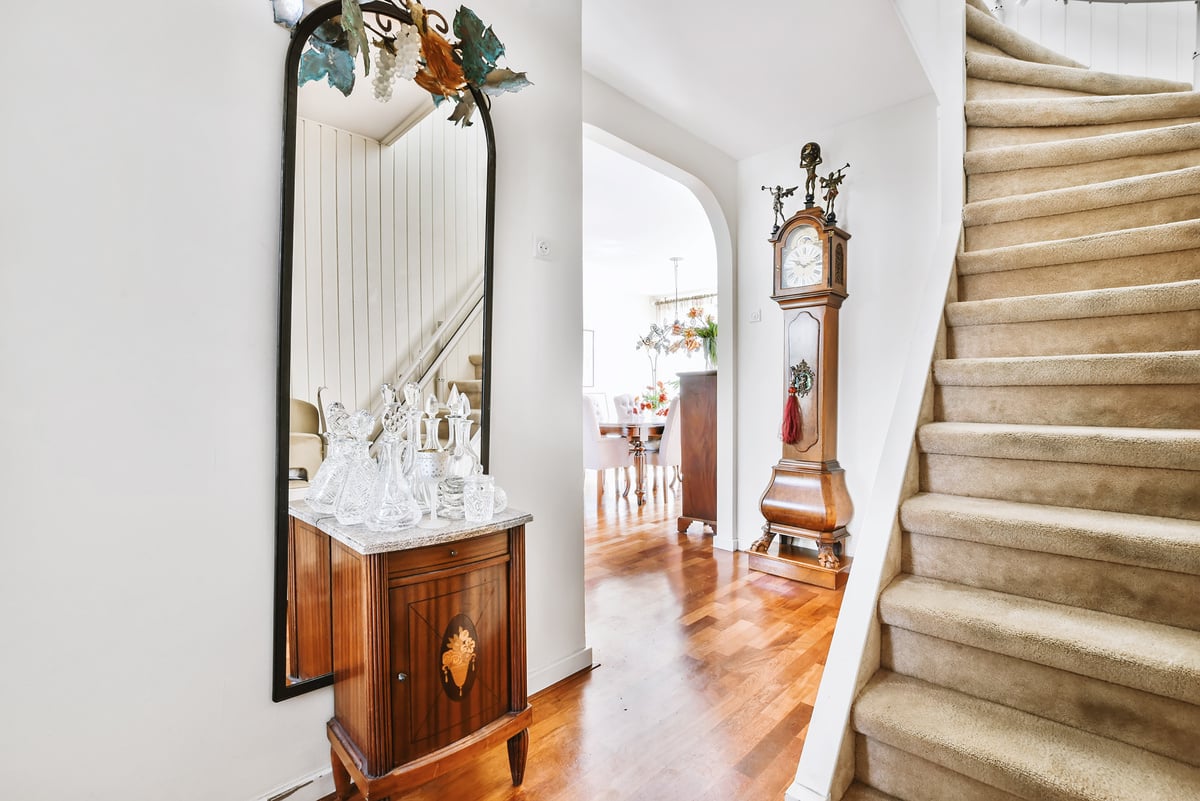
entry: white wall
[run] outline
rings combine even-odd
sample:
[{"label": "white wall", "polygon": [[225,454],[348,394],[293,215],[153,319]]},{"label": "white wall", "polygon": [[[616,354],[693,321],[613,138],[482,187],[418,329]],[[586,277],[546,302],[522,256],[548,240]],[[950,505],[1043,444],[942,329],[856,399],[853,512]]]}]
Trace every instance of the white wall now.
[{"label": "white wall", "polygon": [[[779,430],[786,389],[783,349],[783,313],[772,299],[772,246],[767,239],[773,224],[772,201],[759,187],[803,182],[797,159],[804,140],[819,141],[825,162],[833,168],[850,161],[836,210],[839,224],[852,234],[847,259],[849,296],[841,310],[839,386],[839,454],[856,514],[849,526],[848,552],[856,551],[862,510],[868,506],[915,319],[912,308],[925,284],[937,221],[936,109],[932,94],[828,130],[813,130],[790,146],[743,160],[739,163],[738,340],[738,513],[739,543],[746,547],[763,523],[757,503],[781,454]],[[784,208],[788,216],[803,205],[801,197]],[[761,311],[762,323],[748,322],[753,313]]]},{"label": "white wall", "polygon": [[[288,35],[272,24],[269,3],[219,0],[200,6],[136,1],[116,14],[110,6],[74,0],[55,9],[54,37],[14,37],[0,61],[16,79],[0,83],[0,103],[9,118],[1,155],[0,372],[9,427],[0,471],[5,553],[0,562],[0,634],[5,660],[0,691],[0,784],[6,797],[248,801],[328,764],[324,722],[332,714],[329,690],[274,705],[270,699],[274,429],[282,66]],[[578,462],[579,284],[580,15],[578,2],[479,0],[471,5],[506,41],[512,66],[528,70],[536,86],[495,101],[499,162],[494,471],[516,505],[534,511],[529,530],[529,651],[534,689],[589,661],[583,634],[581,471],[560,468]],[[46,8],[22,3],[7,9],[11,30],[46,30]],[[559,262],[532,262],[530,241],[535,230],[555,237]],[[532,387],[546,400],[537,408],[525,401]],[[88,53],[88,67],[62,53]]]},{"label": "white wall", "polygon": [[[646,332],[654,320],[653,297],[633,294],[624,287],[603,280],[601,276],[588,276],[585,272],[584,283],[583,327],[594,331],[594,361],[595,367],[594,386],[582,389],[586,393],[601,392],[607,394],[608,412],[612,415],[612,401],[617,394],[640,393],[651,380],[650,362],[643,350],[634,350],[637,336]],[[659,357],[660,365],[666,357]]]}]

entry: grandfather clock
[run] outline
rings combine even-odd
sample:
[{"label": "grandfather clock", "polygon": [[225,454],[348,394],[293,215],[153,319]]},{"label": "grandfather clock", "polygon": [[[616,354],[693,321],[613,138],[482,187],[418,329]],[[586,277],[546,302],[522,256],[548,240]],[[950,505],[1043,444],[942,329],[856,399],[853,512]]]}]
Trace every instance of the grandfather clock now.
[{"label": "grandfather clock", "polygon": [[843,544],[853,508],[837,458],[837,419],[838,339],[840,306],[846,297],[846,253],[849,234],[835,225],[820,208],[811,207],[794,214],[770,237],[774,245],[774,298],[785,313],[785,361],[788,383],[783,432],[782,457],[772,470],[771,480],[759,502],[765,522],[762,536],[751,546],[750,567],[754,569],[830,588],[842,587],[847,579],[851,559],[843,557]]}]

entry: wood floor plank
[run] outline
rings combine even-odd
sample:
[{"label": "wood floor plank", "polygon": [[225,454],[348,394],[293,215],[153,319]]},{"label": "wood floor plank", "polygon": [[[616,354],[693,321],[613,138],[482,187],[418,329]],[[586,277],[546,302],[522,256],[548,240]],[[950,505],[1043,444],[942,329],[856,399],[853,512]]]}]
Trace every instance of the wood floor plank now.
[{"label": "wood floor plank", "polygon": [[729,799],[781,799],[793,778],[843,594],[748,570],[746,554],[714,550],[711,537],[695,529],[678,535],[679,494],[669,490],[653,493],[645,507],[607,495],[597,504],[594,484],[585,488],[587,638],[599,667],[542,691],[531,699],[535,709],[524,785],[511,787],[505,749],[499,749],[468,766],[391,801],[642,801],[725,801]]}]

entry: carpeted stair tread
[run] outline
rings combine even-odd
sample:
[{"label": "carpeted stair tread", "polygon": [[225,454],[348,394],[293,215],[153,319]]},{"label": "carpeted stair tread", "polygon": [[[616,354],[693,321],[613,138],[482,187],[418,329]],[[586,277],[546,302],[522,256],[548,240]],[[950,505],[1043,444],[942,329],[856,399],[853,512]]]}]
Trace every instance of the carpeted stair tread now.
[{"label": "carpeted stair tread", "polygon": [[854,782],[842,797],[840,801],[901,801],[893,796],[889,795],[859,782]]},{"label": "carpeted stair tread", "polygon": [[1175,81],[1153,78],[1100,72],[1085,68],[1036,63],[1010,58],[968,52],[966,60],[967,77],[1002,83],[1048,87],[1088,93],[1094,95],[1149,94],[1192,91],[1191,85]]},{"label": "carpeted stair tread", "polygon": [[1053,241],[1028,243],[959,253],[956,268],[961,276],[988,272],[997,272],[1034,267],[1058,265],[1167,252],[1175,252],[1200,249],[1200,219],[1196,219],[1092,234]]},{"label": "carpeted stair tread", "polygon": [[934,379],[939,386],[1000,387],[1011,386],[1093,386],[1175,384],[1200,385],[1200,350],[1167,352],[969,358],[938,360],[934,362]]},{"label": "carpeted stair tread", "polygon": [[1084,126],[1154,120],[1192,120],[1200,115],[1200,92],[1169,92],[1151,94],[1090,97],[1033,98],[969,100],[964,104],[968,126],[991,128]]},{"label": "carpeted stair tread", "polygon": [[[1200,194],[1200,166],[1147,175],[972,202],[965,204],[963,212],[964,226],[969,227],[995,224],[1135,204],[1144,204],[1150,201]],[[1199,200],[1196,212],[1200,213]]]},{"label": "carpeted stair tread", "polygon": [[881,667],[896,673],[1032,714],[1200,767],[1200,707],[1127,687],[895,627],[883,627],[881,634]]},{"label": "carpeted stair tread", "polygon": [[920,493],[905,501],[900,508],[900,522],[905,531],[1041,552],[1127,564],[1200,576],[1200,522],[1171,518],[931,493]]},{"label": "carpeted stair tread", "polygon": [[[1117,427],[1028,425],[990,423],[935,422],[920,426],[917,435],[919,447],[923,453],[1002,459],[1063,462],[1131,467],[1200,471],[1200,431],[1187,429],[1121,428]],[[1200,493],[1200,476],[1196,488]]]},{"label": "carpeted stair tread", "polygon": [[1082,138],[985,149],[969,152],[964,155],[964,169],[968,175],[1080,164],[1144,155],[1190,150],[1200,148],[1200,123],[1187,124]]},{"label": "carpeted stair tread", "polygon": [[1143,286],[1119,287],[1031,296],[948,303],[946,307],[946,324],[956,327],[1040,321],[1123,316],[1195,310],[1200,308],[1200,279]]},{"label": "carpeted stair tread", "polygon": [[881,623],[1099,679],[1192,704],[1200,703],[1200,632],[1136,619],[917,576],[902,574],[881,593],[879,610]]},{"label": "carpeted stair tread", "polygon": [[969,5],[966,9],[966,30],[967,36],[993,46],[1016,59],[1038,63],[1080,68],[1083,65],[1030,40],[1009,28],[986,12]]},{"label": "carpeted stair tread", "polygon": [[1200,797],[1200,769],[1128,745],[916,679],[882,671],[866,686],[853,711],[853,726],[859,733],[1031,801],[1180,801]]}]

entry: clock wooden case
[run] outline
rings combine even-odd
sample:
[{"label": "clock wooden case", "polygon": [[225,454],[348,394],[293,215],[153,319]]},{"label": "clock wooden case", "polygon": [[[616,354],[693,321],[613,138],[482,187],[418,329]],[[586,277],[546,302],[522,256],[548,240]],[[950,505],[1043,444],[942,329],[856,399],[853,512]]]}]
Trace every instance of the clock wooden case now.
[{"label": "clock wooden case", "polygon": [[843,557],[843,543],[853,509],[842,468],[837,461],[837,395],[839,312],[847,294],[847,232],[828,221],[820,208],[809,208],[795,214],[770,238],[774,246],[774,298],[785,313],[784,367],[799,410],[799,424],[792,442],[786,441],[759,505],[765,521],[762,536],[751,546],[750,565],[754,569],[832,588],[845,584],[851,560]]}]

